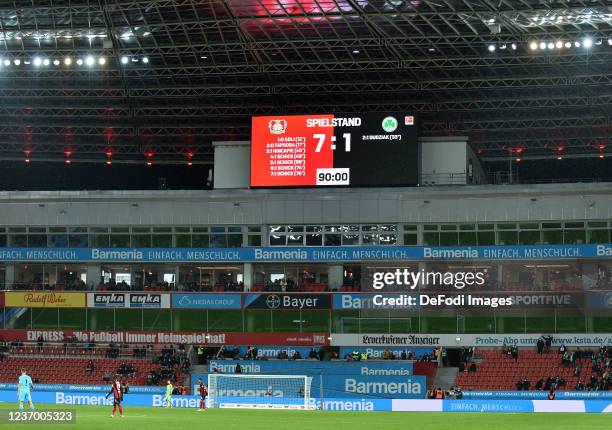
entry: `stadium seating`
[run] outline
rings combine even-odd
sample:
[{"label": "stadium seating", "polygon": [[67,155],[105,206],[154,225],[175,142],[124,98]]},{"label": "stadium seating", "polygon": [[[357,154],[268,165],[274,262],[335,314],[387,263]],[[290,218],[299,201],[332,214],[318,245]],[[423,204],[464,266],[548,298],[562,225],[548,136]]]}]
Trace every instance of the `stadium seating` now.
[{"label": "stadium seating", "polygon": [[[66,344],[50,342],[44,342],[42,347],[38,347],[37,342],[30,342],[20,343],[19,346],[13,346],[12,341],[8,345],[8,352],[12,354],[26,354],[31,355],[36,354],[40,355],[63,356],[70,356],[77,357],[84,356],[90,358],[103,357],[107,356],[109,349],[109,344],[100,344],[88,347],[80,343],[74,344],[67,340]],[[152,358],[160,355],[161,352],[165,345],[155,345],[147,347],[147,358]],[[135,347],[140,347],[137,345],[121,346],[121,356],[130,359]]]},{"label": "stadium seating", "polygon": [[[93,361],[96,369],[92,372],[86,372],[87,358],[61,358],[10,356],[0,364],[0,381],[15,382],[20,373],[20,368],[26,368],[30,376],[39,383],[52,384],[104,384],[103,376],[107,373],[114,374],[117,369],[126,360],[98,358]],[[125,378],[130,385],[145,385],[148,373],[157,366],[150,361],[142,360],[131,360],[127,361],[134,366],[137,375]]]},{"label": "stadium seating", "polygon": [[582,370],[581,378],[573,376],[573,367],[564,367],[561,362],[561,356],[555,350],[545,354],[539,354],[534,350],[519,350],[518,361],[507,355],[502,354],[500,350],[478,350],[475,358],[481,357],[481,362],[476,361],[477,368],[476,372],[459,372],[454,383],[466,390],[516,390],[516,383],[524,377],[530,381],[532,391],[538,379],[560,376],[567,381],[567,385],[558,390],[571,390],[579,380],[586,381],[591,375],[591,359],[578,360]]},{"label": "stadium seating", "polygon": [[[91,349],[79,344],[73,344],[69,342],[65,345],[57,343],[45,342],[41,348],[34,342],[26,342],[15,346],[11,343],[5,350],[8,354],[3,356],[4,360],[0,361],[0,382],[14,382],[19,374],[21,368],[25,367],[34,380],[38,380],[38,383],[53,384],[104,384],[103,377],[107,374],[114,376],[120,365],[124,363],[132,365],[136,372],[133,377],[120,377],[131,385],[148,385],[148,376],[151,371],[160,368],[159,360],[166,345],[151,345],[146,351],[142,345],[143,356],[133,356],[135,345],[122,347],[114,346],[111,351],[108,345],[97,345]],[[177,364],[173,370],[176,375],[176,384],[181,385],[186,376]],[[86,372],[86,364],[91,360],[94,365],[94,372]],[[109,356],[109,352],[116,354]]]}]

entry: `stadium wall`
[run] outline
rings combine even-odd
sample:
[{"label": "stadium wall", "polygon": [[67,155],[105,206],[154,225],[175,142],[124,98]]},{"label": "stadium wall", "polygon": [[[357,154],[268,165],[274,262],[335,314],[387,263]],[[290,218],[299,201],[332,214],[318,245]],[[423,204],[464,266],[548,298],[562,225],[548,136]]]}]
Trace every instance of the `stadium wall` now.
[{"label": "stadium wall", "polygon": [[[262,332],[277,331],[353,333],[358,332],[481,333],[608,332],[610,325],[609,309],[612,304],[610,293],[592,295],[600,269],[610,271],[610,215],[612,211],[612,191],[604,184],[553,184],[516,186],[453,186],[410,188],[270,190],[238,190],[150,192],[123,191],[109,192],[2,192],[3,217],[0,234],[6,241],[0,248],[0,284],[11,289],[25,265],[32,274],[78,270],[78,275],[86,275],[88,288],[94,288],[105,265],[114,265],[134,276],[152,268],[158,282],[166,272],[180,277],[180,271],[189,261],[195,267],[211,261],[221,270],[230,268],[242,276],[247,289],[252,287],[257,271],[255,263],[260,263],[259,272],[268,272],[272,267],[297,273],[320,266],[316,282],[334,289],[341,289],[343,267],[390,266],[410,266],[418,270],[459,265],[465,267],[485,260],[500,282],[506,273],[517,273],[521,265],[564,266],[573,285],[587,293],[587,310],[580,308],[528,312],[529,308],[493,311],[445,309],[443,313],[425,310],[391,309],[378,310],[347,306],[323,310],[293,309],[286,314],[265,312],[265,310],[207,309],[203,312],[184,306],[174,306],[172,311],[150,307],[133,311],[99,306],[94,310],[29,308],[15,321],[0,317],[1,328],[75,328],[99,330],[142,330],[148,328],[167,331],[205,330]],[[536,221],[555,222],[582,220],[581,239],[572,239],[576,245],[428,247],[423,245],[426,226],[435,223],[456,223],[457,231],[447,233],[460,238],[459,223],[516,223]],[[156,238],[155,228],[173,228],[209,226],[242,227],[240,248],[179,248],[118,248],[93,248],[94,228],[120,229],[152,226],[152,236]],[[391,223],[397,227],[397,246],[357,246],[281,247],[269,246],[269,227],[276,225],[345,224]],[[45,226],[45,239],[51,243],[52,228],[64,228],[67,247],[70,229],[89,229],[89,248],[78,244],[73,248],[45,247],[47,243],[26,248],[11,246],[12,234],[28,241],[27,229]],[[589,220],[596,220],[605,237],[599,245],[587,243]],[[139,255],[143,257],[93,258],[94,250]],[[415,231],[403,234],[404,223],[415,223]],[[414,246],[403,246],[405,236],[414,236]],[[260,244],[251,246],[251,225],[259,229],[252,235]],[[527,284],[523,288],[537,290],[543,286]],[[559,227],[560,242],[566,240],[564,231]],[[440,224],[434,235],[445,235]],[[433,251],[445,251],[438,257],[430,257]],[[476,256],[452,258],[455,253]],[[601,304],[591,307],[591,296]],[[35,262],[42,270],[31,271]],[[292,321],[307,321],[297,325]]]},{"label": "stadium wall", "polygon": [[586,184],[549,184],[510,186],[450,186],[411,188],[332,189],[269,190],[169,191],[0,192],[0,202],[3,206],[3,225],[142,225],[275,224],[345,223],[414,222],[479,222],[545,220],[607,219],[612,210],[612,191],[607,184],[590,183]]}]

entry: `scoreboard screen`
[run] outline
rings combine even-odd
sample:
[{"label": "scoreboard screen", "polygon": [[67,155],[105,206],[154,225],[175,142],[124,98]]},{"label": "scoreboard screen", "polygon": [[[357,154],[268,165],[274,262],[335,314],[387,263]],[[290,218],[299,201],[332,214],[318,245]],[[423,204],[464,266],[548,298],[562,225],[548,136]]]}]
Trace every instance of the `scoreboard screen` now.
[{"label": "scoreboard screen", "polygon": [[384,113],[355,114],[287,115],[252,117],[251,157],[251,187],[259,187],[380,186],[409,186],[418,184],[418,152],[416,115],[412,114]]}]

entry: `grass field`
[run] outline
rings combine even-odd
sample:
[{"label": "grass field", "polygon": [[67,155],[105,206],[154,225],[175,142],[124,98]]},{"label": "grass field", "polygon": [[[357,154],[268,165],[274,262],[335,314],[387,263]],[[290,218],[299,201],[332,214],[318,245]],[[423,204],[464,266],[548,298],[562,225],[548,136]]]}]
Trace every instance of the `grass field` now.
[{"label": "grass field", "polygon": [[[76,430],[108,430],[110,425],[114,428],[123,428],[131,430],[150,430],[154,429],[175,430],[186,430],[202,428],[213,429],[283,430],[287,429],[320,430],[345,430],[376,430],[382,428],[415,428],[427,430],[507,430],[535,429],[540,430],[567,428],[595,430],[612,428],[611,417],[606,414],[521,414],[499,413],[431,413],[381,412],[337,412],[303,411],[225,410],[214,409],[198,412],[193,409],[170,409],[143,407],[125,408],[125,419],[110,418],[110,407],[90,406],[62,407],[39,404],[37,410],[72,409],[77,411],[77,423],[73,425],[31,425],[24,428],[66,428]],[[0,410],[16,409],[16,405],[0,403]],[[15,424],[0,424],[1,429],[13,428]]]}]

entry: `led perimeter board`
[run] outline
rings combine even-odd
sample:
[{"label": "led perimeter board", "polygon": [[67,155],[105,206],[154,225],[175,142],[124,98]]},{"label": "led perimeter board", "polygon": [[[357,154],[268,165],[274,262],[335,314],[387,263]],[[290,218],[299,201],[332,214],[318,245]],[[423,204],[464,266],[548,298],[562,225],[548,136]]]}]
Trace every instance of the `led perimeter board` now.
[{"label": "led perimeter board", "polygon": [[251,159],[251,187],[299,187],[344,186],[360,187],[371,186],[412,186],[418,183],[418,127],[416,115],[408,113],[369,113],[365,114],[280,115],[252,117]]}]

